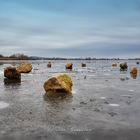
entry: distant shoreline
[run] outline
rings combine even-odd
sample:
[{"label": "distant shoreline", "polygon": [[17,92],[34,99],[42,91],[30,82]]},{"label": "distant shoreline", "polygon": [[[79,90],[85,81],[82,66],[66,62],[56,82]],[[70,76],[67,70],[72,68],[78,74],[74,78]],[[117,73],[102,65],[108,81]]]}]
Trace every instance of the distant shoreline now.
[{"label": "distant shoreline", "polygon": [[9,56],[5,56],[0,54],[0,60],[140,60],[140,58],[118,58],[120,57],[116,58],[105,58],[101,57],[103,58],[99,57],[101,58],[89,57],[71,57],[73,58],[67,57],[69,58],[61,57],[44,57],[34,56],[30,56],[20,53],[16,53],[18,54],[14,54]]},{"label": "distant shoreline", "polygon": [[16,58],[2,57],[1,56],[0,60],[140,60],[140,58],[127,58],[129,59],[125,58],[127,59],[123,58],[52,58],[38,57],[30,57],[26,59]]}]

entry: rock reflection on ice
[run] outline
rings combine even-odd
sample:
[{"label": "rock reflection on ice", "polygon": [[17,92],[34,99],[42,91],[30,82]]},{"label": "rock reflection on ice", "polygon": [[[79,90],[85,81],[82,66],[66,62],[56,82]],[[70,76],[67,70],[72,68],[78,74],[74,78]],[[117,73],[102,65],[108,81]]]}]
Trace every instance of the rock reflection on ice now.
[{"label": "rock reflection on ice", "polygon": [[4,74],[2,73],[4,72],[0,70],[0,75]]},{"label": "rock reflection on ice", "polygon": [[115,107],[119,107],[121,105],[117,104],[108,104],[111,106]]},{"label": "rock reflection on ice", "polygon": [[125,81],[125,80],[129,80],[129,77],[125,74],[120,74],[120,80]]},{"label": "rock reflection on ice", "polygon": [[0,102],[0,109],[2,109],[8,107],[10,105],[8,103],[1,101]]}]

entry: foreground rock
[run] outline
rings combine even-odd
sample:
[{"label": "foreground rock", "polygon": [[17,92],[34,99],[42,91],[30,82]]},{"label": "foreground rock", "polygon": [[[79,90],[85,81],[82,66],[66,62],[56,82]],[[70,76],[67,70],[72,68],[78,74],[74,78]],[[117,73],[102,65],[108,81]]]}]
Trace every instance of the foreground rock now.
[{"label": "foreground rock", "polygon": [[23,63],[21,64],[16,68],[19,73],[27,73],[31,72],[32,68],[32,64],[28,63]]},{"label": "foreground rock", "polygon": [[61,74],[63,75],[59,75],[51,78],[44,83],[44,88],[46,92],[47,95],[51,97],[57,97],[64,96],[70,94],[71,94],[72,88],[73,83],[72,82],[71,78],[67,75],[65,74]]},{"label": "foreground rock", "polygon": [[127,71],[128,66],[126,62],[125,63],[121,63],[120,66],[120,70],[123,71]]},{"label": "foreground rock", "polygon": [[86,64],[84,63],[81,64],[82,67],[86,67]]},{"label": "foreground rock", "polygon": [[138,72],[137,67],[132,67],[130,71],[130,74],[133,79],[136,79],[137,77]]},{"label": "foreground rock", "polygon": [[20,80],[21,78],[21,74],[17,71],[15,67],[7,67],[4,71],[4,77],[5,77],[11,80]]},{"label": "foreground rock", "polygon": [[51,62],[48,62],[47,67],[50,68],[51,68],[52,65]]},{"label": "foreground rock", "polygon": [[73,64],[71,63],[69,63],[65,65],[65,68],[68,70],[72,70],[73,68]]}]

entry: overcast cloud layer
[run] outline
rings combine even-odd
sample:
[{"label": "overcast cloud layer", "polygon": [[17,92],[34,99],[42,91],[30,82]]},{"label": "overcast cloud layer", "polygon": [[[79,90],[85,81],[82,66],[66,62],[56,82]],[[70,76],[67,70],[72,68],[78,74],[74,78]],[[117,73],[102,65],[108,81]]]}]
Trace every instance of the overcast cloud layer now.
[{"label": "overcast cloud layer", "polygon": [[24,53],[28,55],[32,55],[50,57],[115,57],[140,57],[140,0],[0,0],[0,54],[9,55],[15,53]]}]

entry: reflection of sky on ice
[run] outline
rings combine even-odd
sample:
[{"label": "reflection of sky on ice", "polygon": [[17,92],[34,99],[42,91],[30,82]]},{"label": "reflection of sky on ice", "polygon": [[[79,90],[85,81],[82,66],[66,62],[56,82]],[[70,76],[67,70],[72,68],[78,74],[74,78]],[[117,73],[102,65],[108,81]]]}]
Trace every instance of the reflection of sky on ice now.
[{"label": "reflection of sky on ice", "polygon": [[[111,121],[111,129],[116,128],[116,124],[119,124],[119,126],[128,127],[132,123],[137,126],[139,126],[139,115],[134,116],[135,112],[139,112],[139,85],[140,83],[139,74],[136,80],[130,78],[129,70],[126,72],[120,73],[120,67],[112,68],[112,63],[116,63],[116,61],[85,61],[88,67],[82,68],[81,65],[82,61],[69,60],[65,61],[57,60],[58,61],[53,61],[51,69],[47,67],[48,61],[30,61],[33,65],[33,69],[31,73],[21,75],[21,83],[5,84],[3,82],[4,77],[3,74],[0,74],[0,109],[3,122],[7,122],[6,115],[8,116],[8,123],[14,127],[21,127],[21,120],[25,120],[23,121],[32,123],[28,125],[22,125],[22,131],[34,128],[35,130],[38,129],[38,123],[40,128],[45,127],[45,131],[51,129],[52,127],[52,131],[56,130],[71,129],[82,129],[84,125],[87,130],[94,128],[98,128],[103,126],[110,127],[108,125]],[[44,82],[52,76],[61,73],[66,73],[72,78],[73,84],[72,96],[65,99],[52,100],[46,97],[45,91],[43,87]],[[64,65],[68,63],[74,63],[74,71],[66,71]],[[4,68],[8,66],[12,66],[13,61],[9,64],[7,60],[6,64],[0,65],[0,71],[3,72]],[[120,76],[122,73],[124,76],[129,76],[129,80],[120,80]],[[128,61],[129,68],[131,65],[135,65],[137,61]],[[15,67],[19,64],[15,61]],[[16,119],[16,124],[12,119]],[[129,119],[126,117],[129,116]],[[139,68],[139,64],[137,67]],[[99,126],[99,122],[101,122]]]}]

